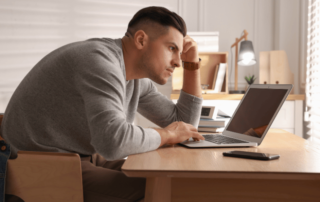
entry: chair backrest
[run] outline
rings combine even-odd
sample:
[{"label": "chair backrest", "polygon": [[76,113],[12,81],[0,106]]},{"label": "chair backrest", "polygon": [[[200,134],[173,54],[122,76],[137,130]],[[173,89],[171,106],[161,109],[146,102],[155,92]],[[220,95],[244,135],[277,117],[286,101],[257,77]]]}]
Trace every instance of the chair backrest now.
[{"label": "chair backrest", "polygon": [[0,127],[4,116],[4,114],[3,113],[0,113]]},{"label": "chair backrest", "polygon": [[[44,152],[22,151],[18,151],[18,157],[15,159],[9,159],[7,163],[7,167],[6,186],[5,193],[19,197],[24,201],[40,202],[44,201],[49,202],[83,202],[83,196],[82,175],[80,155],[73,153],[64,153]],[[0,112],[0,127],[4,116],[4,114]],[[0,140],[4,140],[3,139],[0,135]]]},{"label": "chair backrest", "polygon": [[1,135],[1,126],[4,115],[3,113],[0,113],[0,140],[4,140]]}]

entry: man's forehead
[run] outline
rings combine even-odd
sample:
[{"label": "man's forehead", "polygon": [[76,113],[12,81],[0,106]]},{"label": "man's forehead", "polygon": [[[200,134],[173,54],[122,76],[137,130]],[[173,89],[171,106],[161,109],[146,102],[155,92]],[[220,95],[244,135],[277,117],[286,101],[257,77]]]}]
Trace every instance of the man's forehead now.
[{"label": "man's forehead", "polygon": [[183,41],[184,37],[183,37],[182,33],[181,33],[176,29],[172,27],[170,27],[168,31],[164,36],[163,34],[163,39],[168,43],[172,43],[176,44],[176,45],[180,51],[181,49],[182,51],[183,45]]}]

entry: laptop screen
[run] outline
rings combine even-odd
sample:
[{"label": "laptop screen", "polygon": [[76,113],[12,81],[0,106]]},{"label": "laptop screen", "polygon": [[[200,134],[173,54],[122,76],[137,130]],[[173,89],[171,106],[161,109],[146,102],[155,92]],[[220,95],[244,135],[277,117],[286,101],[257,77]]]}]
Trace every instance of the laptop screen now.
[{"label": "laptop screen", "polygon": [[287,89],[262,89],[250,88],[241,104],[236,112],[233,117],[227,129],[226,130],[247,135],[255,137],[261,138],[265,131],[268,127],[272,118],[287,92]]}]

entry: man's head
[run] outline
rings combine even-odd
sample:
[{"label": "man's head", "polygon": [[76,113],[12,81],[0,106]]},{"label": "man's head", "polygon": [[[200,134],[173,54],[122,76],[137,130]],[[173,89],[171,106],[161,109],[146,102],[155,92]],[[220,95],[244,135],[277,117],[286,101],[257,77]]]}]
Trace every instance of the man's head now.
[{"label": "man's head", "polygon": [[165,8],[161,7],[148,7],[142,9],[136,13],[129,23],[128,28],[126,33],[126,37],[130,38],[134,44],[135,50],[139,52],[138,56],[139,60],[136,64],[136,70],[144,77],[149,78],[159,84],[165,84],[172,73],[175,67],[179,67],[181,64],[180,57],[183,47],[183,39],[186,34],[186,26],[184,21],[181,17]]},{"label": "man's head", "polygon": [[170,26],[177,29],[185,38],[187,32],[186,25],[184,21],[180,16],[175,13],[170,11],[163,7],[152,7],[147,7],[140,10],[135,14],[129,23],[128,28],[126,34],[127,36],[131,35],[132,36],[139,30],[144,30],[154,41],[158,37],[168,32]]}]

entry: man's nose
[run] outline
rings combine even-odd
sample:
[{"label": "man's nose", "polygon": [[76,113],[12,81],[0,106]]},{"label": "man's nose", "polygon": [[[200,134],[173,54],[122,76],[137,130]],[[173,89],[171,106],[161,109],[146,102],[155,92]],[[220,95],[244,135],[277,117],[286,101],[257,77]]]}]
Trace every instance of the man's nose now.
[{"label": "man's nose", "polygon": [[174,58],[173,57],[173,62],[172,66],[176,67],[180,67],[182,62],[180,57],[180,53],[179,55]]},{"label": "man's nose", "polygon": [[179,62],[175,62],[173,66],[176,67],[180,67],[181,65],[181,60],[177,61]]}]

